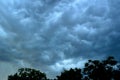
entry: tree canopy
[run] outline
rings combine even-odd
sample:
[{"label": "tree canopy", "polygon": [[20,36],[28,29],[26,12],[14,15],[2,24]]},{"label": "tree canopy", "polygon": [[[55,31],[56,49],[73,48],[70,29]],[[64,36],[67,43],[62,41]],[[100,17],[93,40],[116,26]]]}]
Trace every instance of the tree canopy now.
[{"label": "tree canopy", "polygon": [[120,69],[117,64],[117,61],[113,58],[115,57],[108,57],[107,59],[102,61],[98,60],[88,60],[87,64],[86,62],[85,64],[85,68],[83,70],[83,74],[87,76],[84,77],[84,80],[86,79],[99,80],[120,80],[120,76],[119,78],[120,74]]},{"label": "tree canopy", "polygon": [[22,68],[18,70],[18,72],[13,75],[9,75],[8,78],[8,80],[46,80],[46,74],[41,72],[38,70],[33,69],[29,68]]},{"label": "tree canopy", "polygon": [[[106,59],[104,60],[89,60],[84,64],[84,68],[81,69],[79,68],[72,69],[72,68],[68,70],[64,70],[60,75],[56,76],[57,79],[55,80],[120,80],[120,64],[114,59],[115,58],[111,56]],[[47,79],[46,74],[41,72],[38,70],[27,68],[22,68],[18,70],[18,72],[13,75],[9,75],[8,78],[8,80],[50,80],[52,79]]]},{"label": "tree canopy", "polygon": [[76,69],[78,68],[72,69],[72,68],[69,70],[64,70],[64,72],[62,72],[60,76],[57,76],[57,80],[80,80],[82,78],[81,69]]}]

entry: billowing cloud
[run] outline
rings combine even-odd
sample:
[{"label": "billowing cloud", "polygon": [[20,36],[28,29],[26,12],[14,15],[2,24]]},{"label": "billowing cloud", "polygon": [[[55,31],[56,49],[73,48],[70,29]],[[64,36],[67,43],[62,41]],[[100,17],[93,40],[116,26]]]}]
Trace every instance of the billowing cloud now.
[{"label": "billowing cloud", "polygon": [[[119,5],[120,1],[106,0],[100,0],[102,1],[96,0],[33,0],[1,0],[0,3],[0,62],[4,63],[2,62],[13,64],[19,67],[31,67],[38,68],[43,71],[47,72],[48,76],[57,76],[53,74],[59,73],[63,68],[78,67],[82,67],[83,63],[84,62],[88,59],[102,58],[109,55],[112,55],[119,59],[120,55],[119,56],[120,49],[119,51],[120,46],[119,41],[120,43],[120,32],[119,23],[120,19],[119,14],[120,14]],[[55,71],[56,66],[58,69],[58,71]]]}]

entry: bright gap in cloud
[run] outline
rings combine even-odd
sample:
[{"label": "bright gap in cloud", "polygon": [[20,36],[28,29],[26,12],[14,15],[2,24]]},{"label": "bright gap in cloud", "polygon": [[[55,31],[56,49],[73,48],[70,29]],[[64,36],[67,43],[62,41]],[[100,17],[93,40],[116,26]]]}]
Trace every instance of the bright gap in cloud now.
[{"label": "bright gap in cloud", "polygon": [[5,38],[7,37],[7,34],[1,25],[0,28],[0,37]]},{"label": "bright gap in cloud", "polygon": [[[53,69],[53,71],[55,71],[59,72],[63,70],[64,69],[77,68],[83,68],[84,67],[84,63],[88,60],[83,60],[81,57],[79,60],[71,59],[66,59],[62,61],[55,63],[55,65],[53,65],[52,64],[51,69]],[[57,67],[57,71],[56,69]]]}]

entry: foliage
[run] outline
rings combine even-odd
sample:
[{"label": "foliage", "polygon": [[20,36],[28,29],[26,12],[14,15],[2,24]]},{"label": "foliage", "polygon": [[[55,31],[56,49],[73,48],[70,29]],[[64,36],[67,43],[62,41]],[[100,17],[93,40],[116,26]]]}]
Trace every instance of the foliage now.
[{"label": "foliage", "polygon": [[22,68],[18,70],[18,72],[13,75],[8,76],[8,80],[46,80],[46,76],[45,73],[43,73],[37,70],[28,68]]},{"label": "foliage", "polygon": [[62,72],[60,76],[57,76],[57,80],[80,80],[82,78],[81,69],[76,69],[78,68],[74,69],[71,68],[70,70],[64,70],[64,72]]},{"label": "foliage", "polygon": [[120,74],[120,68],[118,68],[117,63],[117,61],[113,58],[115,57],[108,57],[107,59],[102,61],[96,60],[88,60],[87,64],[86,62],[85,64],[85,68],[83,70],[84,75],[86,75],[84,78],[84,80],[90,79],[88,80],[120,80],[120,76],[119,78]]},{"label": "foliage", "polygon": [[43,73],[37,70],[28,68],[22,68],[18,70],[18,72],[13,75],[8,76],[8,80],[120,80],[120,64],[113,58],[115,57],[111,57],[111,56],[106,59],[104,60],[88,60],[88,62],[86,62],[84,68],[82,69],[78,68],[72,69],[72,68],[69,70],[65,70],[62,72],[61,73],[58,77],[57,75],[57,79],[47,79],[45,73]]}]

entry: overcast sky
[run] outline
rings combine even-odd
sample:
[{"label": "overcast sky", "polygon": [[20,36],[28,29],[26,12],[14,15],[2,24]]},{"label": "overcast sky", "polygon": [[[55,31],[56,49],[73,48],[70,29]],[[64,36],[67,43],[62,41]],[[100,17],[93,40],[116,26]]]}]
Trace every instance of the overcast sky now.
[{"label": "overcast sky", "polygon": [[37,69],[39,69],[44,72],[49,76],[47,77],[54,77],[61,71],[65,68],[65,69],[69,69],[71,67],[83,67],[83,64],[86,60],[91,59],[101,59],[107,56],[111,55],[115,57],[116,59],[120,60],[120,4],[120,0],[0,0],[0,72],[0,80],[7,80],[7,78],[8,74],[15,73],[18,68],[23,67],[29,67]]}]

